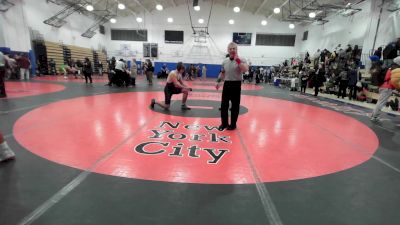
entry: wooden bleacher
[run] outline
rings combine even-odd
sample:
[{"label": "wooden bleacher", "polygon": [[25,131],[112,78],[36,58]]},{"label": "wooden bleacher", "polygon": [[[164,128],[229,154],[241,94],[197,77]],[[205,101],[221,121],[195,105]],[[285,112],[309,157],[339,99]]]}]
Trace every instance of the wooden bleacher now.
[{"label": "wooden bleacher", "polygon": [[[49,62],[51,58],[56,62],[56,68],[57,72],[59,72],[59,68],[64,64],[63,50],[63,46],[67,47],[71,52],[71,59],[76,62],[79,59],[82,63],[87,56],[93,64],[94,63],[93,56],[93,50],[89,48],[80,47],[72,45],[63,45],[59,43],[47,41],[43,42],[45,43],[47,54],[47,58]],[[108,70],[107,58],[106,54],[100,51],[95,51],[98,55],[98,60],[102,62],[103,66],[103,72],[107,72]]]},{"label": "wooden bleacher", "polygon": [[105,53],[99,51],[95,51],[98,53],[99,61],[101,61],[103,66],[103,72],[107,72],[108,70],[107,57]]},{"label": "wooden bleacher", "polygon": [[93,54],[92,49],[81,47],[71,45],[67,45],[65,46],[71,50],[71,59],[74,61],[80,60],[82,63],[87,56],[92,63],[93,61]]},{"label": "wooden bleacher", "polygon": [[[44,43],[46,47],[47,57],[47,62],[49,62],[51,58],[55,61],[56,65],[56,69],[57,71],[59,67],[64,64],[63,51],[62,45],[58,43],[54,42],[45,41]],[[50,66],[47,67],[50,68]]]},{"label": "wooden bleacher", "polygon": [[[80,60],[82,63],[87,56],[91,62],[94,63],[93,56],[93,50],[88,48],[80,47],[71,45],[67,45],[65,46],[71,50],[71,59],[75,61]],[[106,59],[106,55],[103,52],[97,51],[99,58],[100,59],[103,65],[103,71],[107,73],[108,67]]]}]

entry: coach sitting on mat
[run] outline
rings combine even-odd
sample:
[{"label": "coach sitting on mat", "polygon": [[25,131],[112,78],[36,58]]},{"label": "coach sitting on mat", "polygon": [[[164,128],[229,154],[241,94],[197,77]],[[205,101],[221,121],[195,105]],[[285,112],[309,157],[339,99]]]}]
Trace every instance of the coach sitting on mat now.
[{"label": "coach sitting on mat", "polygon": [[[221,112],[221,124],[218,129],[221,131],[225,129],[232,130],[236,129],[236,124],[239,114],[241,93],[242,73],[248,72],[249,68],[247,62],[243,59],[238,57],[237,50],[237,43],[231,42],[228,47],[229,58],[224,59],[217,83],[216,88],[218,91],[221,80],[225,80],[223,87],[222,93]],[[232,123],[228,124],[228,116],[229,100],[232,104],[231,111],[231,122]]]},{"label": "coach sitting on mat", "polygon": [[166,85],[164,89],[165,99],[165,104],[160,102],[156,102],[155,98],[151,100],[151,108],[154,108],[155,103],[156,104],[160,106],[166,110],[169,110],[172,95],[174,94],[178,94],[183,93],[181,109],[184,110],[188,110],[192,109],[190,108],[186,105],[187,96],[189,91],[193,90],[187,86],[187,85],[183,83],[182,76],[182,75],[185,71],[185,68],[182,62],[178,62],[176,69],[176,70],[171,71],[168,76],[167,79]]}]

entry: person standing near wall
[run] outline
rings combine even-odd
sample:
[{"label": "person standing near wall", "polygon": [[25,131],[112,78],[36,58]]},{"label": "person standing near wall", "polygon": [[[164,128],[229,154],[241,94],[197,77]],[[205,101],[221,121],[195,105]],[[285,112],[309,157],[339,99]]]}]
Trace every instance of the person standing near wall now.
[{"label": "person standing near wall", "polygon": [[90,61],[88,57],[86,57],[83,64],[83,73],[85,78],[85,82],[88,83],[88,78],[91,84],[92,82],[92,66]]},{"label": "person standing near wall", "polygon": [[20,69],[20,80],[25,80],[23,79],[29,80],[30,76],[30,68],[31,64],[29,60],[26,55],[21,55],[19,59],[18,58],[18,62]]},{"label": "person standing near wall", "polygon": [[[221,124],[218,129],[222,131],[226,128],[229,130],[234,130],[238,126],[236,125],[239,113],[240,107],[241,89],[242,77],[242,73],[249,71],[249,67],[245,59],[239,57],[237,51],[237,44],[233,42],[228,44],[228,48],[229,58],[224,59],[219,77],[217,81],[216,88],[218,91],[221,80],[225,80],[223,87],[222,93],[221,108]],[[231,111],[231,124],[228,123],[228,116],[229,102],[233,103],[232,104]]]},{"label": "person standing near wall", "polygon": [[399,56],[394,59],[393,58],[393,63],[390,69],[387,70],[384,82],[379,88],[379,96],[378,101],[372,113],[371,117],[371,121],[375,122],[380,120],[379,119],[379,115],[381,111],[381,110],[386,104],[386,103],[392,94],[395,87],[390,83],[391,75],[392,70],[399,68],[400,68],[400,56]]},{"label": "person standing near wall", "polygon": [[318,96],[319,90],[321,86],[322,86],[325,81],[325,73],[324,64],[320,63],[318,67],[319,67],[317,71],[316,71],[314,76],[313,77],[314,92],[314,96]]},{"label": "person standing near wall", "polygon": [[149,85],[152,85],[153,76],[154,68],[151,61],[148,59],[146,59],[146,75]]},{"label": "person standing near wall", "polygon": [[7,97],[5,87],[5,81],[6,63],[6,57],[0,50],[0,98],[4,98]]},{"label": "person standing near wall", "polygon": [[353,64],[349,67],[348,76],[348,80],[349,96],[349,100],[356,100],[356,95],[357,89],[356,85],[358,81],[358,73],[357,66]]},{"label": "person standing near wall", "polygon": [[4,138],[3,134],[0,131],[0,162],[2,162],[13,159],[15,158],[15,154],[8,145]]},{"label": "person standing near wall", "polygon": [[99,76],[103,76],[103,65],[100,59],[98,62],[98,64]]},{"label": "person standing near wall", "polygon": [[206,80],[207,76],[207,69],[206,65],[203,65],[202,70],[202,79]]},{"label": "person standing near wall", "polygon": [[349,74],[350,72],[348,67],[347,67],[342,71],[340,72],[339,77],[339,89],[337,94],[337,98],[343,97],[341,98],[345,99],[343,98],[346,97],[346,92],[349,82]]},{"label": "person standing near wall", "polygon": [[109,80],[108,84],[105,85],[108,86],[112,86],[114,80],[115,72],[116,61],[115,57],[112,57],[111,60],[108,60],[108,71],[109,69],[108,74],[108,80]]},{"label": "person standing near wall", "polygon": [[130,84],[134,86],[135,86],[135,82],[137,75],[137,63],[135,58],[134,60],[133,58],[132,63],[130,70],[130,76],[131,80]]}]

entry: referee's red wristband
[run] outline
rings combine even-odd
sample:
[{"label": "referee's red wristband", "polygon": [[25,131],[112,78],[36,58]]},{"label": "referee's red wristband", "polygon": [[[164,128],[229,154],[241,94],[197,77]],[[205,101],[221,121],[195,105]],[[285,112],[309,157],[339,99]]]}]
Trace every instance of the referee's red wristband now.
[{"label": "referee's red wristband", "polygon": [[237,65],[238,64],[242,63],[241,62],[240,58],[236,58]]}]

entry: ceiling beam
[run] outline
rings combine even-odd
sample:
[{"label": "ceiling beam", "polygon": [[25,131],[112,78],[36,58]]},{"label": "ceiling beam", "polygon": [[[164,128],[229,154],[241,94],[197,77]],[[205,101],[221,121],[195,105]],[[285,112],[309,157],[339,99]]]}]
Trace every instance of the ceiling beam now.
[{"label": "ceiling beam", "polygon": [[139,5],[144,9],[145,9],[146,12],[150,13],[150,12],[142,3],[137,0],[134,0],[134,2],[135,2]]},{"label": "ceiling beam", "polygon": [[253,14],[257,14],[263,7],[268,1],[269,0],[264,0],[263,2],[257,9]]},{"label": "ceiling beam", "polygon": [[[307,7],[311,5],[315,2],[316,2],[316,0],[313,0],[306,2],[306,4],[302,3],[303,8],[300,8],[293,13],[292,15],[296,15],[299,12],[303,10],[301,9],[306,9]],[[279,6],[279,8],[283,8],[285,6],[289,3],[291,2],[291,0],[287,0]],[[272,17],[274,15],[273,11],[268,17],[268,19]],[[292,3],[294,2],[293,0]],[[282,9],[281,12],[282,14]],[[297,4],[296,5],[297,7]]]},{"label": "ceiling beam", "polygon": [[245,7],[248,1],[249,0],[245,0],[242,5],[241,9],[245,10],[244,9]]}]

